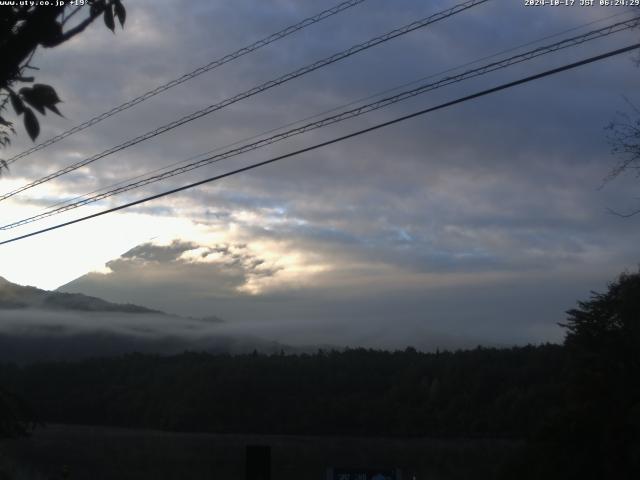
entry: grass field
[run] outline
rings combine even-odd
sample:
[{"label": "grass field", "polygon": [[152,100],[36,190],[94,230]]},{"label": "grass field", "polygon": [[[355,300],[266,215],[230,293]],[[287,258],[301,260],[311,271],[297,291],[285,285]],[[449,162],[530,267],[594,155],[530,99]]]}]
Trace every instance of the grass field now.
[{"label": "grass field", "polygon": [[227,480],[244,479],[244,458],[246,445],[255,444],[270,445],[272,450],[272,479],[277,480],[324,480],[326,468],[330,466],[383,468],[402,467],[404,479],[428,480],[481,479],[495,478],[495,471],[518,446],[517,442],[503,440],[471,439],[446,440],[432,439],[358,438],[240,435],[191,434],[85,426],[51,425],[37,430],[32,437],[2,444],[0,452],[0,473],[3,469],[7,478],[19,480],[36,480],[65,478],[74,479],[223,479]]}]

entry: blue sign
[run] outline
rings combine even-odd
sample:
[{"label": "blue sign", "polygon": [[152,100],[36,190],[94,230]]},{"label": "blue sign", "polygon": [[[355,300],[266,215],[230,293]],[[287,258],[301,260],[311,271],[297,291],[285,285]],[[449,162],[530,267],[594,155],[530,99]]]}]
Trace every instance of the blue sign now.
[{"label": "blue sign", "polygon": [[399,469],[384,469],[350,468],[329,468],[327,474],[327,480],[401,480]]}]

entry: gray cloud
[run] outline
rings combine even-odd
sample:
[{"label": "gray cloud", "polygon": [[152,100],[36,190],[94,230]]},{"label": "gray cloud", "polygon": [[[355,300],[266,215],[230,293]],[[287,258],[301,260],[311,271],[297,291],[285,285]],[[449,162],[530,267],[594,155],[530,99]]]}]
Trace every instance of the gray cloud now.
[{"label": "gray cloud", "polygon": [[274,276],[280,268],[268,264],[263,259],[256,257],[242,244],[219,244],[203,247],[192,243],[177,240],[168,245],[156,245],[149,243],[138,246],[106,264],[111,273],[90,273],[60,288],[63,292],[95,292],[97,296],[116,298],[127,297],[130,304],[136,302],[162,306],[163,311],[203,316],[216,315],[216,301],[221,299],[236,298],[240,301],[243,295],[239,290],[253,279]]},{"label": "gray cloud", "polygon": [[[185,217],[211,232],[233,232],[233,240],[201,242],[176,232],[173,245],[143,244],[107,264],[112,273],[91,273],[65,287],[114,300],[144,304],[178,313],[222,316],[238,322],[277,321],[283,331],[302,321],[310,336],[313,328],[358,329],[364,342],[393,337],[393,330],[366,329],[369,324],[385,325],[400,315],[407,332],[424,329],[491,342],[557,340],[561,335],[555,325],[576,300],[637,262],[638,220],[623,220],[607,213],[606,208],[626,209],[637,198],[638,180],[624,178],[598,189],[613,164],[603,128],[624,105],[622,94],[634,99],[638,71],[629,57],[621,57],[474,101],[293,159],[136,208],[136,212],[163,218]],[[610,15],[610,8],[527,9],[518,2],[493,2],[238,104],[111,157],[55,182],[61,192],[69,197],[187,157],[497,51]],[[281,1],[189,2],[189,6],[146,0],[130,5],[127,28],[116,35],[96,26],[81,39],[36,57],[41,81],[58,87],[67,119],[48,118],[43,123],[44,138],[244,44],[334,3]],[[447,2],[373,1],[248,57],[179,87],[16,165],[11,175],[34,177],[105,149],[124,140],[389,29],[451,5]],[[112,206],[355,130],[382,120],[622,45],[638,34],[631,32],[431,93],[407,104],[328,128],[104,202],[104,206]],[[268,242],[277,257],[296,252],[302,266],[327,265],[327,272],[303,275],[255,295],[241,289],[250,283],[284,278],[288,268],[251,249],[258,243]],[[45,199],[24,197],[21,201],[43,204],[54,198],[45,192]],[[15,152],[29,146],[23,135],[16,139]],[[202,255],[200,263],[183,256],[190,253]]]},{"label": "gray cloud", "polygon": [[[145,262],[149,261],[158,262],[164,262],[177,260],[184,252],[196,248],[193,243],[176,240],[170,245],[165,247],[161,246],[156,246],[149,244],[140,245],[130,250],[122,255],[122,259],[127,262]],[[113,261],[106,266],[117,268],[117,261]]]}]

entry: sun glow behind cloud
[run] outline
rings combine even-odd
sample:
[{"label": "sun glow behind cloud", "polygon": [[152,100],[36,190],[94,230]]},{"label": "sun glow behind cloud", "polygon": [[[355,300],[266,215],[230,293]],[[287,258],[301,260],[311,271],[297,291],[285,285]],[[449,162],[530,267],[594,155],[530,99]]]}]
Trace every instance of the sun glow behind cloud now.
[{"label": "sun glow behind cloud", "polygon": [[[12,243],[0,247],[0,262],[3,274],[8,280],[18,283],[31,285],[46,289],[54,289],[90,271],[104,271],[104,265],[110,260],[117,257],[134,246],[156,237],[171,237],[182,236],[198,238],[204,229],[188,219],[131,212],[123,212],[101,217]],[[52,198],[58,198],[61,193],[52,182],[37,189],[27,197],[11,199],[3,204],[3,222],[26,217],[42,212],[44,204],[48,204]],[[101,211],[105,207],[93,205],[63,215],[3,232],[2,239],[7,239],[76,218],[81,214],[86,215]],[[20,179],[13,179],[11,183],[23,184]]]},{"label": "sun glow behind cloud", "polygon": [[[269,209],[255,211],[239,210],[229,217],[229,221],[207,223],[192,220],[190,213],[198,208],[191,202],[178,198],[164,203],[162,208],[168,208],[172,214],[159,215],[143,211],[117,212],[0,247],[0,264],[7,279],[16,283],[33,285],[45,289],[54,289],[88,272],[111,273],[107,263],[137,245],[146,243],[164,247],[176,241],[198,245],[184,252],[179,259],[188,263],[215,264],[261,259],[248,276],[246,283],[238,287],[239,292],[253,294],[306,284],[314,274],[325,271],[330,267],[310,258],[303,249],[297,251],[284,242],[255,239],[246,229],[247,225],[267,229],[287,222]],[[55,198],[64,198],[64,192],[52,182],[33,190],[27,195],[11,199],[3,204],[4,222],[37,214]],[[101,211],[105,206],[96,204],[39,222],[4,232],[1,239],[7,239],[75,218]],[[25,179],[15,178],[4,183],[8,190],[24,184]],[[228,245],[228,256],[218,250],[221,245]]]}]

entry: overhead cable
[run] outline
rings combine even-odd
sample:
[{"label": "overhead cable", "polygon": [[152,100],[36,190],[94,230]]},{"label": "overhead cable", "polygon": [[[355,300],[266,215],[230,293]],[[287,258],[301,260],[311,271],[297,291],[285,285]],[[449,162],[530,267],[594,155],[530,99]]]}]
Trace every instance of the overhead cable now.
[{"label": "overhead cable", "polygon": [[369,113],[427,92],[511,66],[563,49],[579,45],[592,40],[637,27],[640,23],[640,15],[631,19],[620,22],[548,45],[543,46],[466,71],[457,75],[449,76],[432,83],[424,84],[412,89],[309,123],[242,146],[159,173],[128,183],[122,184],[108,191],[87,196],[33,216],[8,224],[0,226],[0,230],[8,230],[80,207],[132,190],[176,176],[213,163],[258,149],[285,139]]},{"label": "overhead cable", "polygon": [[24,191],[54,179],[90,164],[100,159],[167,132],[182,125],[224,108],[237,102],[260,93],[316,70],[393,39],[447,18],[478,5],[485,3],[490,0],[469,0],[448,9],[373,38],[363,43],[354,46],[277,78],[266,82],[256,87],[183,117],[109,149],[93,156],[77,162],[7,193],[0,195],[0,201],[6,200]]},{"label": "overhead cable", "polygon": [[124,103],[94,117],[7,159],[6,161],[9,165],[20,159],[45,148],[67,137],[92,126],[108,118],[147,100],[152,97],[214,69],[286,37],[298,31],[366,1],[367,0],[348,0],[285,28],[275,33],[213,61],[192,71],[144,93]]},{"label": "overhead cable", "polygon": [[167,196],[244,172],[311,151],[355,137],[417,117],[439,110],[523,84],[612,57],[640,48],[640,42],[628,46],[549,70],[510,82],[447,102],[387,121],[367,128],[282,155],[278,156],[186,185],[92,214],[26,234],[2,241],[0,245],[4,245],[85,221],[128,208],[153,200]]}]

